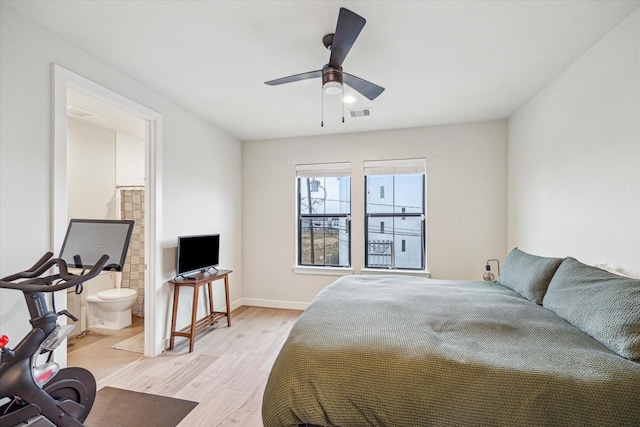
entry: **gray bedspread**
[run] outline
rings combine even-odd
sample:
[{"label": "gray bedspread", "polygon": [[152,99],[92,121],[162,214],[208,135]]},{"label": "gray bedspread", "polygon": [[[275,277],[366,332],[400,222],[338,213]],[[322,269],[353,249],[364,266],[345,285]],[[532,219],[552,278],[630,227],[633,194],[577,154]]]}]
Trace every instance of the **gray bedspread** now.
[{"label": "gray bedspread", "polygon": [[482,282],[440,281],[397,276],[346,276],[322,290],[297,321],[274,364],[265,390],[262,409],[264,425],[268,427],[287,426],[305,423],[334,426],[555,426],[640,426],[640,364],[622,358],[550,311],[528,301],[513,291],[495,284]]}]

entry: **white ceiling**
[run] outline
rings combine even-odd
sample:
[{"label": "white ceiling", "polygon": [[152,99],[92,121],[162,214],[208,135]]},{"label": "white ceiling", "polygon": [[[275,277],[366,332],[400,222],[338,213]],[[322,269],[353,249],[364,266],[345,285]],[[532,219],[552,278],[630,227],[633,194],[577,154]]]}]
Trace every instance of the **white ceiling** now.
[{"label": "white ceiling", "polygon": [[[68,118],[76,120],[113,131],[118,132],[144,140],[146,131],[146,124],[145,120],[79,91],[72,89],[67,89],[67,100]],[[93,114],[85,117],[78,117],[70,112],[73,107],[79,108],[84,111]]]},{"label": "white ceiling", "polygon": [[[242,140],[277,138],[412,127],[478,121],[508,117],[639,6],[640,1],[589,0],[551,1],[158,1],[58,1],[2,0],[2,5],[217,125]],[[323,68],[330,54],[320,42],[324,34],[334,32],[340,6],[362,15],[368,21],[343,65],[345,71],[387,88],[374,102],[362,97],[346,109],[372,107],[372,117],[341,120],[342,108],[337,97],[324,97],[324,128],[320,127],[322,107],[321,84],[318,79],[271,87],[263,81]]]}]

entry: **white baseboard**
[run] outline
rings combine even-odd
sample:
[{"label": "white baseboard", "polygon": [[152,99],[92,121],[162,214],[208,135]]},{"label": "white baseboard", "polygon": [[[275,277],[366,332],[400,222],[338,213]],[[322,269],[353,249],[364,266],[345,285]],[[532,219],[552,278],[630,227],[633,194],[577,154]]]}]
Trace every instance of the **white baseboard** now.
[{"label": "white baseboard", "polygon": [[[309,306],[309,303],[285,301],[261,299],[245,298],[240,298],[230,303],[232,311],[242,306],[248,306],[283,309],[304,310]],[[214,309],[218,311],[226,311],[225,305],[221,307],[215,307]]]},{"label": "white baseboard", "polygon": [[239,299],[235,301],[231,302],[231,311],[232,311],[242,306],[242,298]]},{"label": "white baseboard", "polygon": [[272,300],[261,299],[247,298],[243,298],[231,304],[233,308],[236,303],[239,303],[238,307],[242,305],[246,306],[250,306],[270,308],[286,309],[301,310],[305,310],[309,305],[309,303],[299,302],[286,301]]}]

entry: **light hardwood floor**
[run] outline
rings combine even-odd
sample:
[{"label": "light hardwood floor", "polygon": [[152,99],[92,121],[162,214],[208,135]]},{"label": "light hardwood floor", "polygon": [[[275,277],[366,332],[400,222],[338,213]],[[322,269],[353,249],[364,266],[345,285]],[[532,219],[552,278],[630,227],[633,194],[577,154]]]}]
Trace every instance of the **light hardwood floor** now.
[{"label": "light hardwood floor", "polygon": [[111,346],[144,331],[144,318],[132,316],[132,326],[119,330],[89,329],[83,336],[79,336],[69,339],[67,345],[67,360],[68,366],[75,366],[85,368],[92,372],[97,381],[101,380],[116,372],[132,362],[144,357],[143,354],[110,348]]},{"label": "light hardwood floor", "polygon": [[193,353],[188,353],[188,343],[186,339],[176,338],[176,347],[154,358],[145,357],[132,363],[118,372],[98,382],[98,388],[108,386],[184,399],[199,402],[193,411],[180,423],[179,427],[194,426],[262,426],[261,415],[261,405],[263,392],[270,369],[295,320],[299,317],[301,311],[246,307],[242,307],[232,312],[232,327],[227,327],[225,318],[197,335]]}]

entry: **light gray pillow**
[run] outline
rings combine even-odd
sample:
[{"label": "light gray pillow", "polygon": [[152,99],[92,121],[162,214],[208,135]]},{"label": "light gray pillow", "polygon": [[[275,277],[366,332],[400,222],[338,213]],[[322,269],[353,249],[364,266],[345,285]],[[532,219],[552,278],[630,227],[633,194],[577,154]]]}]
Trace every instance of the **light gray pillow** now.
[{"label": "light gray pillow", "polygon": [[566,258],[556,272],[543,299],[543,306],[551,310],[575,326],[588,334],[621,356],[636,362],[640,362],[640,280],[616,275],[582,263],[572,258]]},{"label": "light gray pillow", "polygon": [[502,271],[498,280],[498,284],[511,289],[517,292],[532,302],[537,304],[541,304],[549,283],[555,272],[563,260],[559,258],[542,257],[526,253],[515,247],[508,255],[504,263]]}]

